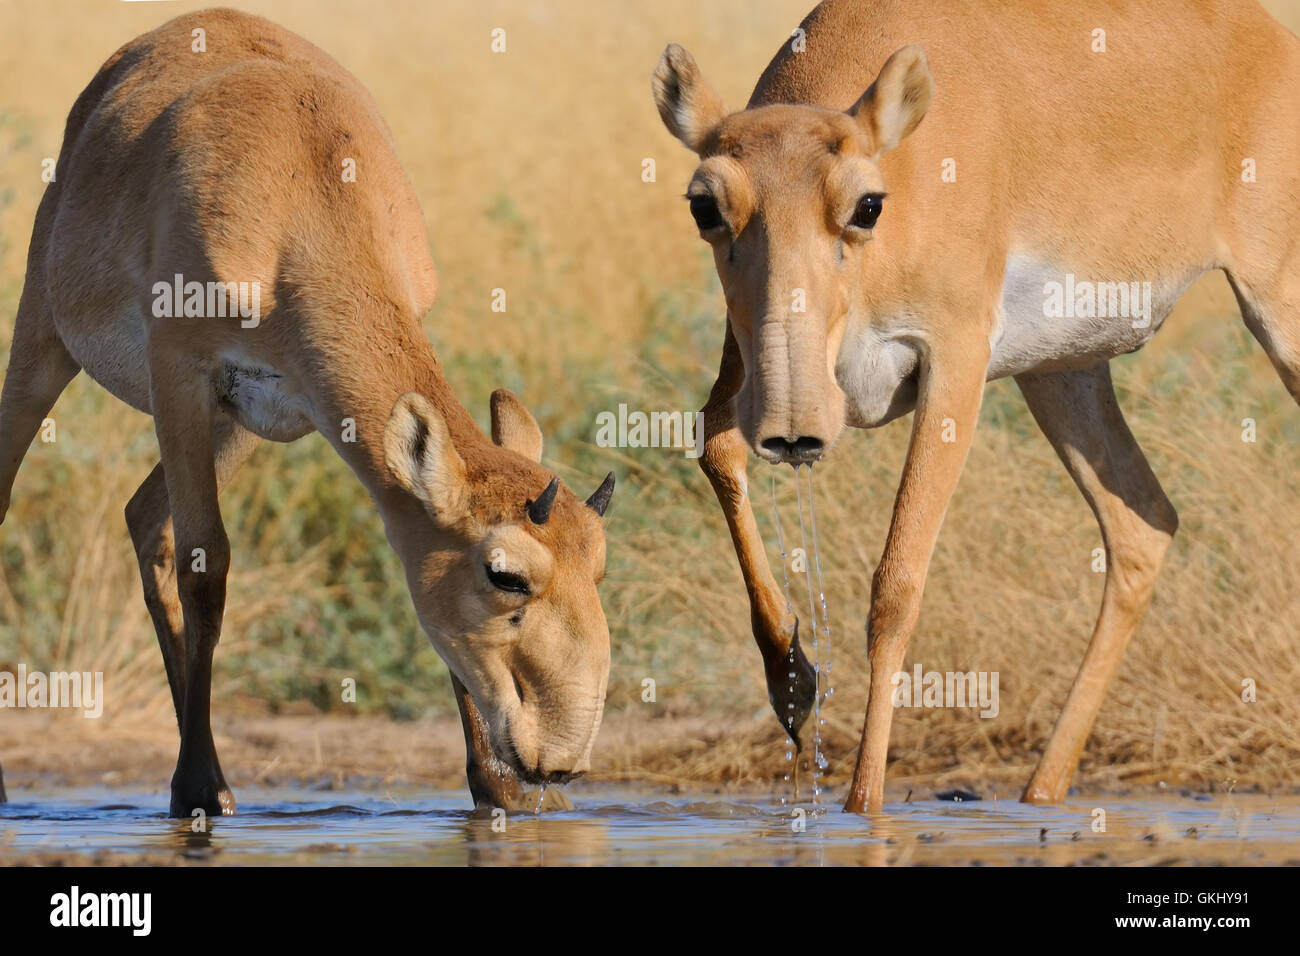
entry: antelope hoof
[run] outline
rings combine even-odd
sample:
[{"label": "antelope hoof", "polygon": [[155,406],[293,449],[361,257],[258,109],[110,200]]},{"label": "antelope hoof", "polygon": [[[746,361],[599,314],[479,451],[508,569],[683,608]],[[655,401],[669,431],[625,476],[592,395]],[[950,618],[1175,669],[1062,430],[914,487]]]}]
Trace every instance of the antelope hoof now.
[{"label": "antelope hoof", "polygon": [[1051,805],[1061,803],[1064,796],[1058,796],[1054,789],[1031,780],[1022,795],[1020,802],[1038,805]]},{"label": "antelope hoof", "polygon": [[781,728],[792,739],[797,750],[802,750],[801,731],[813,709],[817,687],[816,673],[803,652],[798,637],[799,623],[797,617],[789,650],[767,665],[766,674],[770,701]]},{"label": "antelope hoof", "polygon": [[233,816],[236,812],[236,802],[232,792],[224,781],[209,781],[199,783],[173,782],[170,809],[170,815],[174,818],[189,818],[195,815],[195,811],[200,809],[206,814],[212,816]]}]

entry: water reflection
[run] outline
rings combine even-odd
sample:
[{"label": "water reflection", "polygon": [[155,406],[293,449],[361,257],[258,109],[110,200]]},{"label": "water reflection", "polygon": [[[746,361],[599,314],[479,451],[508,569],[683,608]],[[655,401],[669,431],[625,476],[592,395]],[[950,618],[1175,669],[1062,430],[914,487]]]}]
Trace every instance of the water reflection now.
[{"label": "water reflection", "polygon": [[144,863],[349,865],[354,864],[484,866],[729,865],[826,866],[1155,864],[1159,863],[1294,863],[1300,860],[1300,799],[1241,795],[1217,797],[1095,798],[1058,808],[1027,807],[1013,802],[947,803],[935,800],[887,805],[885,814],[856,816],[825,808],[785,806],[774,795],[679,797],[588,788],[572,795],[575,809],[553,812],[472,813],[465,810],[463,794],[330,793],[328,803],[305,791],[248,791],[236,817],[172,821],[163,812],[165,796],[87,790],[11,795],[15,801],[0,808],[0,863]]},{"label": "water reflection", "polygon": [[604,820],[581,817],[576,819],[567,814],[498,813],[494,816],[474,814],[465,819],[461,827],[464,857],[460,864],[471,866],[531,866],[564,865],[600,866],[614,863],[608,825]]}]

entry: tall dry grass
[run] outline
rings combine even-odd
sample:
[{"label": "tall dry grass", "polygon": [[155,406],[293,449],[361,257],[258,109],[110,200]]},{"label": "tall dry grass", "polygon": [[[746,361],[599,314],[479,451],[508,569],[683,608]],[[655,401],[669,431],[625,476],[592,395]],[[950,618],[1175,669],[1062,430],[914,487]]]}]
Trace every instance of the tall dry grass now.
[{"label": "tall dry grass", "polygon": [[[647,738],[665,715],[708,715],[719,730],[682,765],[696,775],[782,774],[780,734],[769,717],[740,577],[716,503],[693,462],[667,451],[595,448],[595,414],[615,408],[698,409],[711,385],[722,335],[722,308],[710,261],[679,202],[693,159],[660,128],[647,77],[666,41],[686,43],[731,104],[738,104],[810,1],[621,3],[354,3],[244,3],[314,40],[370,86],[389,120],[424,209],[443,291],[426,324],[461,397],[483,424],[491,388],[510,386],[532,406],[548,437],[547,462],[579,488],[613,468],[621,481],[609,519],[610,571],[603,592],[615,647],[608,707],[645,722]],[[1155,777],[1219,785],[1300,780],[1300,611],[1292,595],[1297,569],[1300,415],[1241,326],[1225,284],[1217,277],[1197,285],[1151,348],[1115,363],[1122,403],[1183,520],[1155,601],[1105,705],[1084,762],[1085,781]],[[909,659],[931,669],[1000,671],[1001,714],[985,721],[968,711],[899,711],[892,776],[950,771],[1022,779],[1046,737],[1086,644],[1102,586],[1089,564],[1099,537],[1090,514],[1025,411],[1012,383],[990,385],[975,448],[944,526]],[[400,573],[364,492],[315,435],[294,445],[262,447],[222,498],[235,556],[215,696],[336,705],[339,679],[357,677],[364,707],[402,716],[453,710],[444,669],[417,629]],[[55,407],[58,442],[32,447],[0,537],[0,662],[107,671],[110,719],[170,722],[166,687],[120,510],[157,458],[150,423],[81,377]],[[68,106],[117,45],[194,4],[53,3],[0,7],[0,341],[9,339],[44,156],[56,156]],[[816,474],[822,555],[833,627],[834,695],[824,711],[829,748],[838,770],[851,755],[865,699],[862,619],[908,434],[909,421],[848,436]],[[755,463],[750,475],[769,542],[768,469]],[[793,484],[787,469],[776,474],[787,533],[794,527]],[[491,288],[509,293],[505,322],[489,312]],[[508,54],[489,52],[489,30],[506,27]],[[1269,5],[1300,29],[1300,1]],[[640,701],[642,678],[657,680],[657,703]],[[1240,701],[1242,679],[1258,681],[1258,702]],[[1257,420],[1259,441],[1242,443],[1241,420]],[[645,157],[657,160],[657,182],[640,179]]]}]

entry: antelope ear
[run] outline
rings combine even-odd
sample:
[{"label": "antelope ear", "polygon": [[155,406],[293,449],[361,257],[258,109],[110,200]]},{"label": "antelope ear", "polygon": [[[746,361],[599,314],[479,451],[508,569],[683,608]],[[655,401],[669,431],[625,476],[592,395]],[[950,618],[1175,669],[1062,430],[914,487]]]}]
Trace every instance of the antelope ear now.
[{"label": "antelope ear", "polygon": [[535,462],[540,462],[543,445],[542,433],[534,418],[519,399],[511,392],[505,389],[496,389],[491,396],[491,435],[494,443],[517,453]]},{"label": "antelope ear", "polygon": [[467,504],[468,490],[465,465],[451,440],[444,418],[427,398],[413,391],[400,397],[392,410],[385,429],[384,446],[386,463],[400,485],[425,504],[436,519],[445,524],[464,513]]},{"label": "antelope ear", "polygon": [[698,153],[705,137],[727,114],[727,109],[714,89],[703,77],[691,54],[680,45],[670,44],[664,51],[652,76],[652,89],[657,108],[667,129],[688,148]]},{"label": "antelope ear", "polygon": [[919,125],[930,105],[933,92],[933,82],[924,51],[919,45],[909,45],[898,50],[886,61],[877,78],[849,112],[872,139],[876,155],[895,147]]}]

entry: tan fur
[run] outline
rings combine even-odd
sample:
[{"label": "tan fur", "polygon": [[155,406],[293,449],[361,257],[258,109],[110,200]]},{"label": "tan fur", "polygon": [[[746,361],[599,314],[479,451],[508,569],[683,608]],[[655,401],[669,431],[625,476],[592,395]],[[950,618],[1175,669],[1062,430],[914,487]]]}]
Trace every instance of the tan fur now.
[{"label": "tan fur", "polygon": [[[847,425],[872,428],[915,408],[913,434],[882,556],[874,576],[868,634],[872,684],[859,760],[846,807],[880,809],[890,722],[889,679],[902,665],[940,523],[973,437],[985,379],[1016,375],[1028,404],[1097,515],[1109,554],[1105,598],[1089,650],[1025,799],[1053,801],[1063,798],[1108,684],[1144,611],[1177,518],[1124,424],[1105,363],[1149,341],[1181,292],[1207,269],[1226,271],[1248,322],[1294,396],[1300,394],[1300,43],[1251,0],[1154,0],[1150,3],[965,0],[827,0],[805,19],[806,51],[785,45],[765,71],[745,111],[729,114],[686,50],[669,46],[654,74],[655,100],[668,128],[702,158],[687,195],[715,202],[726,226],[708,232],[727,304],[728,325],[722,370],[708,407],[716,421],[701,461],[727,516],[754,610],[755,634],[766,660],[786,646],[773,612],[779,600],[742,486],[746,447],[771,462],[816,461]],[[1089,281],[1152,283],[1152,315],[1145,325],[1122,318],[1054,324],[1033,301],[1045,278],[1069,273]],[[867,193],[887,193],[878,222],[869,232],[847,228],[856,202]],[[801,677],[796,710],[806,714],[814,685]],[[1256,161],[1258,181],[1242,182],[1242,161]],[[785,701],[769,676],[772,697],[784,727]],[[1107,31],[1107,52],[1092,51],[1097,27]],[[791,311],[796,288],[806,294],[807,313]],[[955,161],[955,183],[940,176],[947,160]]]},{"label": "tan fur", "polygon": [[[606,550],[600,516],[562,485],[547,521],[535,523],[525,509],[553,477],[538,464],[542,438],[533,419],[509,392],[492,397],[494,445],[457,401],[420,326],[437,288],[420,210],[373,99],[351,75],[305,40],[263,19],[225,9],[182,16],[122,47],[103,67],[72,108],[56,172],[38,211],[0,411],[0,518],[16,472],[42,418],[80,367],[120,399],[154,416],[162,460],[131,501],[127,516],[176,704],[182,742],[172,789],[172,813],[233,812],[234,802],[218,764],[209,726],[211,660],[220,632],[230,554],[216,496],[261,438],[288,441],[319,429],[369,490],[403,565],[421,623],[455,678],[466,730],[475,800],[510,799],[524,780],[562,779],[586,769],[602,710],[609,665],[609,635],[596,591]],[[159,317],[153,313],[154,283],[184,276],[185,281],[260,282],[261,322],[248,328],[237,317]],[[495,563],[526,580],[532,594],[509,593],[492,584],[487,569]],[[206,52],[192,52],[191,30],[206,30]],[[202,548],[207,569],[194,571],[190,555]],[[355,183],[342,178],[344,161],[355,160]],[[493,780],[474,780],[475,770],[491,764]]]}]

